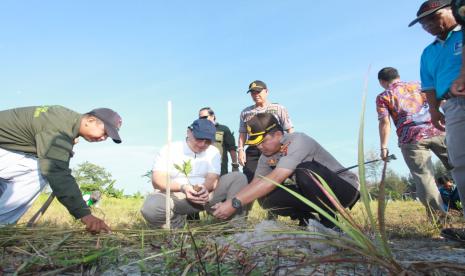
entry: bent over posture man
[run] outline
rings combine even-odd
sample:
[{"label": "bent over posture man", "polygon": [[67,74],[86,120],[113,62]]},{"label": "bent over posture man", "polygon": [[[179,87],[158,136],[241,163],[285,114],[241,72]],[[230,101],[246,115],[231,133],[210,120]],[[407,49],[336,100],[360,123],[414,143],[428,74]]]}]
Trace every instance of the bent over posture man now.
[{"label": "bent over posture man", "polygon": [[441,161],[448,170],[452,169],[448,162],[447,149],[445,143],[445,136],[444,132],[437,129],[432,125],[429,110],[429,106],[424,95],[421,91],[420,84],[416,82],[409,83],[401,81],[398,71],[395,68],[387,67],[380,70],[378,74],[378,79],[380,84],[385,90],[376,97],[376,105],[379,122],[379,129],[381,158],[385,159],[389,155],[388,146],[388,140],[390,132],[390,117],[392,118],[396,127],[398,138],[398,143],[405,161],[414,179],[416,186],[417,195],[420,200],[427,209],[427,214],[431,214],[430,209],[444,213],[443,202],[436,186],[430,150],[441,160]]},{"label": "bent over posture man", "polygon": [[69,161],[73,154],[73,146],[78,137],[82,137],[89,142],[99,142],[111,137],[115,143],[121,143],[121,139],[118,133],[122,123],[121,117],[111,109],[103,108],[95,109],[83,115],[61,106],[33,106],[0,111],[0,224],[7,224],[16,223],[31,205],[48,181],[53,192],[57,198],[75,218],[80,219],[85,224],[87,229],[92,232],[109,231],[109,227],[103,221],[91,215],[91,211],[84,201],[80,190],[69,168]]},{"label": "bent over posture man", "polygon": [[[168,184],[167,175],[171,178],[170,188],[172,192],[170,202],[171,224],[174,229],[183,227],[187,215],[196,213],[202,210],[211,211],[211,206],[217,203],[232,198],[243,187],[247,185],[247,180],[244,174],[237,172],[232,172],[219,177],[221,161],[218,149],[211,144],[215,141],[216,127],[209,119],[197,119],[188,127],[186,140],[172,143],[169,154],[167,145],[163,147],[156,158],[152,175],[152,183],[155,191],[146,198],[141,210],[143,216],[153,227],[166,227],[165,222],[165,191]],[[187,176],[175,167],[183,167],[184,164],[190,164],[191,170],[186,170]],[[243,217],[244,212],[238,212],[236,217]]]},{"label": "bent over posture man", "polygon": [[[359,187],[358,177],[350,171],[336,173],[344,168],[337,160],[312,138],[303,133],[285,133],[274,115],[267,113],[259,113],[247,122],[248,137],[247,144],[256,145],[262,153],[260,157],[253,181],[239,192],[235,197],[215,206],[214,216],[224,219],[234,214],[242,205],[251,203],[258,198],[261,206],[278,215],[291,217],[293,219],[299,219],[302,225],[307,218],[313,218],[312,214],[315,210],[303,203],[283,189],[279,188],[266,180],[258,176],[264,176],[278,183],[282,183],[291,176],[295,176],[295,183],[287,187],[299,193],[316,204],[324,210],[334,215],[336,214],[336,210],[317,184],[309,176],[309,170],[314,171],[326,181],[344,207],[352,207],[359,197],[358,187]],[[322,216],[319,222],[328,227],[334,227],[333,223]]]}]

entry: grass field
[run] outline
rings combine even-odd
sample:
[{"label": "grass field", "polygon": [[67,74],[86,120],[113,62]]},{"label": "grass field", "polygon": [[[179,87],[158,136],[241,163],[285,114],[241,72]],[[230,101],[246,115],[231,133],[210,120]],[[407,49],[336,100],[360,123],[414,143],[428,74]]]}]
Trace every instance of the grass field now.
[{"label": "grass field", "polygon": [[[346,275],[359,274],[384,274],[388,272],[381,267],[369,263],[368,259],[361,256],[354,263],[354,253],[341,250],[325,253],[344,257],[337,262],[326,260],[323,252],[316,249],[311,252],[307,250],[313,244],[288,247],[284,244],[274,244],[279,240],[297,240],[302,239],[320,241],[314,237],[291,236],[297,231],[301,230],[294,221],[279,217],[278,222],[287,227],[285,231],[274,233],[269,241],[250,248],[241,247],[235,242],[224,242],[229,237],[253,231],[254,227],[266,218],[267,213],[255,204],[249,215],[247,224],[238,229],[224,223],[220,223],[202,214],[202,222],[190,223],[186,229],[175,231],[152,229],[145,223],[139,212],[143,199],[120,199],[104,198],[98,208],[94,208],[93,213],[102,218],[112,227],[113,233],[94,236],[85,232],[81,223],[74,220],[60,204],[55,200],[35,228],[26,228],[24,225],[45,200],[46,196],[42,195],[15,227],[5,227],[0,229],[0,243],[3,249],[1,260],[1,268],[5,274],[55,274],[64,273],[80,275],[100,274],[106,271],[106,275],[195,275],[283,275],[287,274],[301,275],[333,273]],[[388,203],[386,210],[387,233],[393,247],[401,246],[403,251],[406,244],[411,243],[417,247],[419,242],[428,245],[441,242],[440,246],[452,246],[460,249],[461,245],[443,243],[439,238],[440,225],[429,221],[422,205],[416,201],[397,201]],[[459,274],[465,272],[465,256],[463,264],[449,264],[427,268],[431,272]],[[350,211],[362,227],[368,231],[367,219],[359,203]],[[446,225],[451,226],[465,227],[463,220],[460,216],[446,218]],[[410,259],[405,266],[408,271],[421,271],[411,265],[415,260]],[[373,202],[373,209],[377,205]]]}]

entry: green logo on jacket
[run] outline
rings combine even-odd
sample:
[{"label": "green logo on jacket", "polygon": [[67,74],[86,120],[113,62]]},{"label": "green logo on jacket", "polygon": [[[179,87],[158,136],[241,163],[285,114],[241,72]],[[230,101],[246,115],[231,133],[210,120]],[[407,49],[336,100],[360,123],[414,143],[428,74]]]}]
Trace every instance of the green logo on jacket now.
[{"label": "green logo on jacket", "polygon": [[47,112],[49,108],[49,106],[40,106],[42,107],[37,107],[35,111],[34,112],[34,118],[38,118],[39,117],[41,113]]}]

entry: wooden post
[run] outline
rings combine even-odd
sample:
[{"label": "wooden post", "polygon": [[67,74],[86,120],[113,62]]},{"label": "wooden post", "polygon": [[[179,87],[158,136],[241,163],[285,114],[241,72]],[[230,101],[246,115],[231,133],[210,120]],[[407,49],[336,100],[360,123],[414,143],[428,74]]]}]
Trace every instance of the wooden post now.
[{"label": "wooden post", "polygon": [[35,224],[46,211],[52,202],[54,200],[55,196],[52,192],[46,201],[43,205],[30,219],[27,224],[27,227],[33,227]]},{"label": "wooden post", "polygon": [[166,215],[166,228],[169,229],[171,228],[170,224],[171,220],[170,221],[171,216],[170,207],[170,188],[171,184],[170,171],[172,166],[171,153],[172,128],[172,108],[171,101],[168,101],[167,110],[167,118],[168,122],[167,127],[167,176],[166,199],[165,205]]}]

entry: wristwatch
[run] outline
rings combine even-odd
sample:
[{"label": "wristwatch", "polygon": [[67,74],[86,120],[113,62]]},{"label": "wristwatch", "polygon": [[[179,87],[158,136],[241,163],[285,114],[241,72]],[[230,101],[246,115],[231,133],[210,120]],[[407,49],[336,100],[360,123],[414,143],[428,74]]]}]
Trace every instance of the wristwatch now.
[{"label": "wristwatch", "polygon": [[242,208],[242,204],[240,200],[235,197],[233,198],[232,199],[232,207],[238,210],[241,210]]},{"label": "wristwatch", "polygon": [[232,164],[232,168],[239,168],[239,164],[237,163],[232,163],[231,166]]}]

